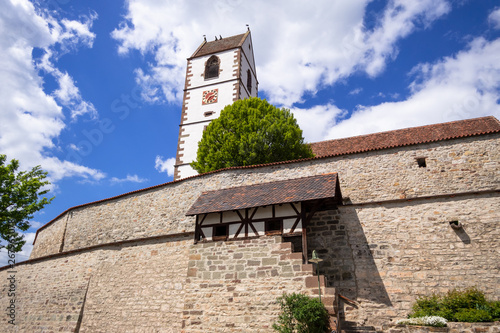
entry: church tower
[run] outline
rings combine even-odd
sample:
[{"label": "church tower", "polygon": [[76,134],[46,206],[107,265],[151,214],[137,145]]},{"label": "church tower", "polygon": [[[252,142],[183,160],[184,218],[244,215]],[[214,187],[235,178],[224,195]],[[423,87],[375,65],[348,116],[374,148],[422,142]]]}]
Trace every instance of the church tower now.
[{"label": "church tower", "polygon": [[191,168],[190,163],[196,159],[198,143],[201,139],[204,130],[212,120],[218,117],[223,108],[237,100],[257,96],[258,92],[258,85],[250,29],[246,33],[226,38],[221,37],[209,42],[204,41],[187,61],[187,66],[184,93],[174,176],[174,181],[198,174],[195,170]]}]

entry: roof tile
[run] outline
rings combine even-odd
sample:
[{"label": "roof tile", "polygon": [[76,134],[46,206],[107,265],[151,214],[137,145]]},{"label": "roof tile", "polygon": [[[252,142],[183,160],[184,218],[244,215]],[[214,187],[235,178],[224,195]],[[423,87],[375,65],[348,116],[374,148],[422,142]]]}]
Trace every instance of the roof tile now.
[{"label": "roof tile", "polygon": [[191,57],[194,58],[206,55],[224,51],[236,48],[241,46],[249,33],[250,32],[246,32],[246,33],[238,35],[220,39],[215,41],[206,42],[199,47]]},{"label": "roof tile", "polygon": [[[298,202],[321,199],[339,197],[340,193],[338,183],[338,177],[337,173],[331,173],[322,175],[267,183],[236,187],[206,192],[203,192],[186,214],[187,216],[199,214],[234,210],[285,203]],[[339,200],[342,198],[335,198]]]},{"label": "roof tile", "polygon": [[317,157],[349,154],[383,149],[439,141],[472,136],[500,132],[500,123],[494,116],[485,117],[437,124],[403,129],[340,139],[311,143],[311,148]]}]

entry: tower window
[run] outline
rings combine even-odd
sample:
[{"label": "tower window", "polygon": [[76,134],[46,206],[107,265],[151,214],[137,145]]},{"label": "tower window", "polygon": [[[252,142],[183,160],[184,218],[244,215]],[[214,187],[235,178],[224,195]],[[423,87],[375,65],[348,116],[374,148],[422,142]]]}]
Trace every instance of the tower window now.
[{"label": "tower window", "polygon": [[419,157],[421,158],[416,158],[417,163],[420,168],[426,168],[426,158],[424,157]]},{"label": "tower window", "polygon": [[213,111],[206,111],[205,113],[204,111],[204,116],[207,117],[211,116],[212,115],[216,113]]},{"label": "tower window", "polygon": [[205,71],[205,79],[213,78],[217,78],[219,75],[219,69],[220,61],[218,57],[214,55],[209,58],[206,64]]},{"label": "tower window", "polygon": [[247,73],[247,86],[249,94],[251,94],[252,84],[251,72],[248,68]]}]

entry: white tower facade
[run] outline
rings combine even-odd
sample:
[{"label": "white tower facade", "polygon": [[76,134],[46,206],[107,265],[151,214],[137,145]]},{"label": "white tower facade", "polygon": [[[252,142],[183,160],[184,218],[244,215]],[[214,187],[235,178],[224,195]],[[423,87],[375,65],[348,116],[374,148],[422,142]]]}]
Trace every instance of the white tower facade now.
[{"label": "white tower facade", "polygon": [[223,108],[237,100],[257,96],[258,92],[258,85],[251,37],[249,29],[246,33],[226,38],[221,38],[210,42],[204,41],[187,61],[187,66],[183,102],[174,175],[174,181],[198,174],[195,170],[191,168],[190,163],[196,159],[198,144],[201,139],[204,130],[212,120],[217,118]]}]

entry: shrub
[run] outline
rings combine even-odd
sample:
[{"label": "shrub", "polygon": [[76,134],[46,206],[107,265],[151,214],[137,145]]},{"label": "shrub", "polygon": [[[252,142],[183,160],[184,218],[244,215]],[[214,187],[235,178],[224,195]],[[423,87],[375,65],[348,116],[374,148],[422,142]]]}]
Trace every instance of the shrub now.
[{"label": "shrub", "polygon": [[413,318],[428,316],[441,316],[449,321],[474,322],[492,321],[500,316],[500,302],[488,302],[485,297],[483,292],[475,288],[469,288],[464,290],[455,289],[444,295],[435,295],[419,298],[413,306],[412,311],[408,317]]},{"label": "shrub", "polygon": [[491,310],[490,309],[491,316],[492,314],[493,321],[499,321],[500,319],[500,301],[491,301],[493,302],[488,302],[488,306],[489,306]]},{"label": "shrub", "polygon": [[492,321],[492,317],[488,310],[481,309],[462,309],[455,313],[454,317],[456,321],[463,322],[487,322]]},{"label": "shrub", "polygon": [[442,307],[451,310],[454,314],[462,309],[475,309],[479,305],[486,305],[487,303],[484,293],[475,288],[470,288],[465,290],[459,290],[455,289],[449,292],[443,297],[442,301]]},{"label": "shrub", "polygon": [[310,298],[304,295],[295,293],[289,294],[285,294],[277,299],[281,309],[278,322],[272,325],[274,330],[283,333],[321,333],[329,331],[329,315],[323,304],[317,298]]}]

